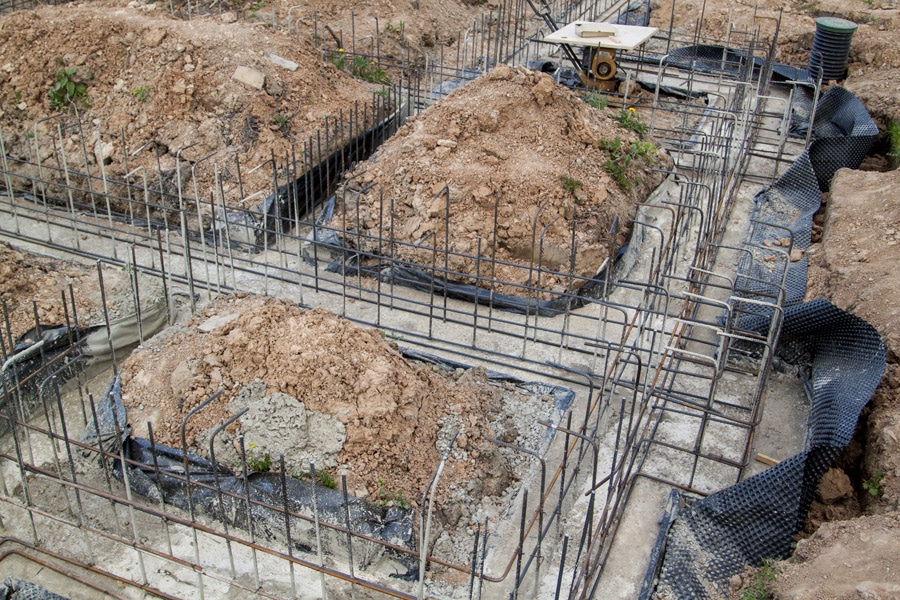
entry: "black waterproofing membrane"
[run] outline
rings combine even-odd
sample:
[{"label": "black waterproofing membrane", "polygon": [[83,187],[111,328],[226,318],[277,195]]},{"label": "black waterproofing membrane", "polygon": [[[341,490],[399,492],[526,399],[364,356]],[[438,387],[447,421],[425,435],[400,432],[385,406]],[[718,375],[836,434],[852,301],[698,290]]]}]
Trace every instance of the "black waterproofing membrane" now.
[{"label": "black waterproofing membrane", "polygon": [[[498,293],[476,285],[452,282],[428,272],[418,265],[403,265],[387,259],[382,260],[376,256],[363,257],[359,252],[346,246],[331,223],[336,200],[333,195],[323,206],[314,228],[307,238],[308,243],[303,247],[303,257],[308,262],[326,261],[326,272],[343,273],[348,276],[360,275],[377,279],[385,283],[399,285],[425,292],[489,306],[515,313],[554,316],[585,305],[593,298],[600,298],[609,284],[607,277],[613,277],[607,268],[603,268],[577,290],[545,300],[532,297]],[[629,250],[627,244],[618,249],[612,263],[614,272],[620,258]]]},{"label": "black waterproofing membrane", "polygon": [[46,365],[52,365],[56,382],[60,384],[71,378],[76,372],[76,361],[81,358],[81,342],[87,334],[97,329],[97,327],[82,328],[70,327],[60,324],[46,324],[33,328],[17,338],[14,346],[4,362],[0,375],[0,389],[4,392],[0,401],[0,412],[5,418],[0,418],[0,435],[7,433],[13,416],[30,416],[41,403],[44,394],[49,392],[53,389],[32,375]]},{"label": "black waterproofing membrane", "polygon": [[[258,251],[273,242],[277,232],[291,230],[297,221],[314,212],[317,207],[332,194],[344,172],[352,165],[365,160],[402,125],[402,109],[398,109],[382,121],[361,133],[290,183],[278,187],[277,193],[271,194],[252,209],[219,211],[210,230],[204,231],[204,242],[214,245],[228,243],[238,247],[246,244]],[[239,231],[247,230],[252,233],[252,239],[228,233],[231,225],[237,226]]]},{"label": "black waterproofing membrane", "polygon": [[[798,366],[810,403],[806,450],[742,482],[697,501],[673,489],[640,597],[648,598],[654,589],[665,598],[711,598],[727,591],[729,577],[742,572],[745,565],[760,566],[765,558],[787,558],[791,553],[795,533],[802,528],[822,475],[852,438],[859,414],[878,386],[886,367],[886,353],[882,340],[871,324],[822,300],[800,303],[806,291],[806,258],[791,264],[787,277],[786,307],[776,356]],[[755,253],[765,239],[792,237],[794,248],[809,248],[813,215],[820,205],[820,191],[827,190],[838,167],[857,168],[877,135],[877,128],[858,99],[841,87],[832,87],[823,95],[817,107],[810,146],[776,183],[757,194],[754,217],[764,225],[752,228],[744,247]],[[751,279],[762,279],[761,288],[773,274],[746,261],[739,265],[745,289],[753,288]],[[766,331],[773,315],[764,312],[748,318],[741,328]],[[771,281],[766,291],[773,291],[780,282]]]},{"label": "black waterproofing membrane", "polygon": [[[317,509],[320,521],[349,529],[354,532],[412,551],[416,551],[416,539],[413,531],[414,509],[399,506],[385,507],[370,503],[336,490],[278,473],[250,473],[246,476],[189,452],[156,444],[131,435],[121,397],[120,382],[116,376],[96,407],[96,424],[90,422],[82,436],[82,441],[116,454],[122,452],[128,461],[127,473],[131,490],[153,501],[161,501],[198,514],[204,514],[228,525],[243,528],[269,540],[290,541],[294,552],[315,553],[315,538],[308,535],[312,527],[310,520]],[[521,380],[490,371],[486,373],[491,384],[512,383],[524,393],[552,398],[556,409],[554,420],[568,409],[574,398],[574,392],[568,388]],[[397,577],[410,579],[418,577],[418,560],[411,554],[388,550],[389,556],[398,566]],[[330,553],[341,552],[346,542],[346,532],[322,527],[323,548]],[[403,353],[408,359],[429,363],[450,371],[468,366],[412,351]],[[115,459],[112,470],[119,479],[123,477],[121,460]],[[291,513],[304,515],[306,519],[284,513],[285,505]]]}]

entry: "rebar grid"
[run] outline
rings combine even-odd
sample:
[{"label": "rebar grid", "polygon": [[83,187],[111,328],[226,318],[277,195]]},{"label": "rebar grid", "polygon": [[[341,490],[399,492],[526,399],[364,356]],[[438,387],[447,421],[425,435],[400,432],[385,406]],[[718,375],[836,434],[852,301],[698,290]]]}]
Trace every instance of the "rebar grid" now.
[{"label": "rebar grid", "polygon": [[[454,253],[433,243],[430,261],[420,264],[396,259],[390,249],[405,243],[393,238],[391,199],[383,198],[378,253],[337,249],[318,235],[343,233],[347,228],[318,224],[321,200],[336,189],[336,177],[359,158],[346,142],[364,135],[378,119],[433,102],[436,86],[448,79],[468,80],[480,70],[505,54],[528,61],[535,43],[494,34],[493,51],[485,34],[448,67],[444,57],[423,65],[406,63],[403,84],[343,117],[286,156],[258,165],[241,165],[239,158],[211,156],[190,165],[177,163],[175,178],[193,183],[172,191],[150,167],[134,167],[123,179],[110,176],[84,152],[67,153],[63,140],[74,136],[85,149],[87,136],[81,123],[60,123],[48,135],[35,130],[31,159],[8,157],[0,137],[4,188],[17,191],[3,199],[4,236],[164,279],[168,303],[177,288],[194,295],[250,290],[325,306],[356,322],[379,327],[409,345],[518,374],[535,375],[577,387],[586,394],[564,423],[546,425],[556,431],[551,447],[538,457],[540,476],[524,484],[513,521],[486,525],[474,535],[471,565],[449,565],[430,555],[424,562],[468,573],[470,598],[502,588],[515,594],[547,588],[541,580],[560,541],[561,523],[586,484],[589,506],[577,544],[565,533],[555,594],[583,598],[595,590],[635,481],[640,476],[702,494],[739,480],[747,464],[783,303],[783,286],[764,291],[730,274],[740,260],[763,260],[725,241],[735,194],[753,156],[785,161],[790,153],[784,128],[770,123],[787,118],[771,105],[790,106],[790,99],[770,98],[762,73],[739,61],[735,76],[697,72],[651,58],[644,50],[622,58],[632,77],[674,82],[709,99],[703,106],[655,95],[649,106],[612,93],[609,104],[635,105],[676,161],[667,188],[640,209],[633,225],[633,269],[624,273],[605,268],[601,294],[587,298],[576,293],[590,279],[536,265],[504,264],[535,276],[561,276],[569,281],[556,314],[505,312],[488,300],[476,305],[439,294],[447,280],[466,279],[485,289],[511,284],[528,304],[546,292],[536,285],[512,284],[490,276],[491,245],[474,254]],[[68,419],[85,426],[94,408],[83,373],[78,375],[82,415],[63,415],[55,383],[40,425],[21,411],[6,416],[15,446],[1,457],[18,468],[23,497],[4,493],[4,500],[28,517],[37,544],[41,528],[72,528],[134,549],[137,556],[195,573],[197,594],[216,581],[235,582],[235,571],[217,573],[199,552],[189,558],[141,542],[133,513],[150,516],[164,529],[175,527],[228,545],[273,559],[294,583],[295,567],[397,597],[416,597],[417,591],[354,574],[352,561],[341,570],[295,556],[292,551],[254,538],[254,531],[235,530],[129,496],[109,473],[120,454],[78,443],[61,431]],[[84,484],[59,456],[50,470],[25,456],[41,443],[92,454],[106,473],[105,488]],[[427,275],[428,287],[411,290],[401,276],[385,280],[348,267],[370,259],[391,268],[417,268]],[[120,523],[117,511],[128,512],[131,525],[113,533],[94,523],[80,506],[80,495],[106,502]],[[55,514],[27,492],[30,478],[60,489],[69,503],[68,516]],[[265,215],[227,203],[221,175],[228,169],[236,176],[242,205],[253,205],[269,194],[275,201]],[[354,544],[382,544],[341,526],[312,519],[313,525],[346,535],[348,554]],[[240,173],[269,171],[271,186],[247,194]],[[761,307],[776,316],[764,332],[743,329],[745,317],[758,315]],[[488,538],[516,531],[517,541],[510,554],[487,548]],[[734,402],[717,398],[717,388],[734,377],[747,392]],[[264,506],[284,514],[289,539],[293,521],[311,523],[310,517],[282,507]],[[693,422],[691,439],[672,439],[671,422]],[[246,592],[276,598],[280,591],[266,589],[257,572]],[[52,164],[42,161],[39,142],[45,134],[54,139]],[[759,40],[748,36],[748,56],[772,56]],[[509,22],[530,18],[522,1],[510,4]],[[449,264],[466,260],[482,266],[475,274],[454,271]],[[324,271],[320,254],[342,259],[339,273]],[[688,459],[688,474],[665,472],[666,462]],[[729,453],[712,450],[707,440],[718,436],[730,439]],[[21,406],[16,384],[5,390],[7,406]],[[655,41],[668,49],[679,45],[672,31]],[[148,146],[133,150],[122,145],[125,165]],[[785,273],[790,250],[770,267]],[[213,175],[211,184],[198,182],[201,169]],[[400,121],[375,133],[386,139]],[[135,574],[133,581],[149,586],[146,576]],[[256,502],[232,493],[234,501]],[[406,548],[391,549],[419,557]]]}]

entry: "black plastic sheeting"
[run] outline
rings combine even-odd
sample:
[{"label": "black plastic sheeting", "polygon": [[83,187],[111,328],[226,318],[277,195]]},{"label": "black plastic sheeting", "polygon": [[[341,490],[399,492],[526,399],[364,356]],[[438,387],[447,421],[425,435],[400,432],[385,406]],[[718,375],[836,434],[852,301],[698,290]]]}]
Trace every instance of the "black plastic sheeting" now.
[{"label": "black plastic sheeting", "polygon": [[[811,143],[775,183],[762,189],[754,198],[755,205],[752,219],[758,222],[745,243],[748,253],[741,256],[735,289],[746,290],[745,296],[771,301],[778,293],[782,281],[774,278],[769,263],[762,259],[761,254],[777,255],[777,251],[767,249],[764,243],[789,237],[793,248],[805,251],[811,244],[812,218],[821,205],[821,192],[828,190],[835,172],[841,168],[857,169],[877,137],[878,129],[860,101],[843,87],[833,86],[820,98],[813,121]],[[806,293],[808,261],[805,252],[801,259],[787,264],[786,295],[784,304],[788,306],[802,301]],[[743,309],[768,314],[764,307]]]},{"label": "black plastic sheeting", "polygon": [[[288,541],[288,522],[293,549],[299,552],[314,553],[314,539],[305,535],[311,528],[310,520],[284,515],[284,506],[291,512],[312,517],[317,506],[319,520],[413,551],[417,550],[413,527],[414,509],[398,506],[386,507],[366,502],[343,492],[277,473],[249,473],[246,477],[192,453],[164,446],[131,436],[117,375],[96,407],[96,427],[93,418],[81,437],[82,441],[116,454],[122,451],[127,460],[137,462],[139,466],[128,463],[128,480],[132,491],[154,501],[159,501],[214,518],[228,525],[249,530],[269,540]],[[512,383],[524,392],[552,398],[559,416],[566,411],[574,399],[574,392],[567,388],[536,382],[527,382],[489,370],[487,377],[492,383]],[[395,575],[407,579],[418,578],[418,561],[408,553],[387,550],[390,558],[406,570]],[[405,357],[451,370],[469,366],[406,350]],[[331,554],[344,546],[347,534],[323,527],[323,545]],[[122,461],[115,459],[112,470],[118,478],[122,479]]]},{"label": "black plastic sheeting", "polygon": [[[791,264],[787,279],[786,307],[776,356],[798,366],[811,404],[805,451],[735,485],[696,501],[676,491],[662,522],[669,535],[660,538],[657,546],[665,545],[664,556],[660,565],[658,547],[645,579],[641,597],[648,598],[654,587],[661,598],[711,598],[727,592],[729,578],[743,571],[745,565],[760,566],[765,558],[786,558],[791,554],[794,536],[803,526],[821,477],[851,439],[860,413],[878,386],[886,367],[886,352],[880,336],[869,323],[822,300],[799,304],[806,290],[806,259]],[[820,191],[827,190],[838,167],[857,168],[877,135],[877,128],[858,99],[841,87],[831,87],[817,105],[812,144],[776,183],[757,194],[754,217],[767,224],[753,229],[745,245],[751,253],[760,248],[765,239],[780,239],[789,233],[795,248],[807,249],[810,245],[812,217],[820,205]],[[764,312],[744,319],[741,329],[766,332],[773,315]],[[773,275],[746,262],[739,264],[739,275],[771,279]],[[769,288],[776,289],[779,282],[771,281]]]},{"label": "black plastic sheeting", "polygon": [[[211,245],[225,243],[226,224],[247,228],[254,233],[253,247],[260,251],[265,245],[273,243],[277,232],[291,230],[296,221],[313,212],[332,194],[342,175],[354,164],[365,160],[400,127],[402,118],[401,110],[396,110],[387,118],[361,133],[290,183],[279,187],[277,193],[271,194],[253,209],[245,211],[230,210],[223,214],[219,210],[213,227],[204,233],[204,240]],[[233,240],[229,240],[231,244],[238,245]]]},{"label": "black plastic sheeting", "polygon": [[[307,241],[316,245],[314,251],[307,245],[303,250],[303,257],[310,265],[327,257],[326,272],[343,273],[348,276],[360,275],[422,291],[485,305],[515,313],[545,316],[554,316],[585,305],[593,299],[602,297],[605,287],[611,283],[606,280],[607,268],[601,269],[593,278],[586,280],[582,286],[568,294],[561,294],[546,300],[510,294],[503,294],[471,284],[456,283],[431,274],[420,267],[407,266],[376,256],[369,255],[365,259],[359,251],[346,246],[330,223],[333,217],[335,199],[333,195],[324,206]],[[628,245],[624,245],[617,252],[613,261],[613,271],[628,249]]]},{"label": "black plastic sheeting", "polygon": [[[87,334],[98,327],[82,328],[69,327],[61,324],[46,324],[33,328],[17,338],[14,347],[7,357],[0,372],[0,389],[3,393],[0,399],[0,412],[5,418],[0,417],[0,435],[8,431],[11,420],[23,416],[30,416],[41,403],[42,380],[32,376],[48,364],[55,363],[53,369],[57,384],[61,384],[76,374],[76,361],[81,357],[80,352],[81,343]],[[43,342],[41,346],[36,345]]]},{"label": "black plastic sheeting", "polygon": [[880,336],[867,322],[822,300],[786,308],[778,355],[787,361],[801,364],[801,376],[810,395],[807,450],[733,486],[691,503],[676,519],[666,543],[657,592],[668,598],[709,598],[728,591],[728,578],[743,571],[745,565],[760,566],[765,558],[787,558],[791,554],[795,533],[803,527],[821,477],[851,439],[860,412],[876,389],[885,370],[886,352]]},{"label": "black plastic sheeting", "polygon": [[[127,464],[128,481],[132,491],[153,501],[161,501],[185,510],[211,517],[230,526],[251,530],[254,534],[270,540],[287,541],[289,524],[293,551],[312,553],[314,540],[304,534],[311,528],[309,520],[294,517],[286,518],[283,510],[285,506],[292,512],[312,517],[317,506],[320,521],[348,528],[355,532],[415,551],[416,541],[413,532],[414,510],[400,506],[384,507],[348,495],[345,503],[343,492],[276,473],[251,472],[246,477],[200,456],[131,436],[121,395],[120,379],[116,376],[96,407],[96,422],[92,419],[82,435],[82,442],[101,447],[106,451],[117,454],[121,451],[126,459],[140,465]],[[323,527],[324,546],[331,551],[342,546],[346,535]],[[407,568],[406,577],[418,564],[409,554],[396,553],[392,558]],[[121,460],[115,459],[111,470],[120,480],[123,476]]]}]

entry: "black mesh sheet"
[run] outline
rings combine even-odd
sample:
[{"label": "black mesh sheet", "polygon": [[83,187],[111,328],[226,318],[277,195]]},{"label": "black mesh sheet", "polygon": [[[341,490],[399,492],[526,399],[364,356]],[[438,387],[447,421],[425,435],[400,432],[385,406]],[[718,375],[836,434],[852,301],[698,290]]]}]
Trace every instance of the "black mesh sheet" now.
[{"label": "black mesh sheet", "polygon": [[[762,189],[756,196],[751,229],[745,242],[746,254],[741,255],[736,283],[738,295],[771,303],[776,301],[783,286],[785,295],[782,303],[787,306],[801,302],[805,295],[807,282],[807,261],[805,253],[811,244],[812,218],[821,205],[821,192],[826,191],[835,172],[841,168],[858,168],[877,135],[877,127],[859,100],[844,88],[833,86],[820,98],[816,111],[810,145],[775,183]],[[741,306],[741,312],[771,316],[771,310],[757,304]],[[780,242],[786,239],[790,242],[787,247]],[[791,254],[796,249],[804,252]]]},{"label": "black mesh sheet", "polygon": [[817,105],[813,126],[813,140],[808,149],[811,161],[814,166],[820,190],[827,191],[835,172],[841,168],[858,168],[874,142],[878,134],[878,129],[863,105],[852,93],[839,86],[832,86],[821,98]]},{"label": "black mesh sheet", "polygon": [[859,413],[871,397],[885,370],[886,354],[881,338],[870,324],[822,300],[792,306],[786,310],[779,353],[785,360],[800,361],[810,380],[812,392],[807,450],[759,474],[695,502],[683,510],[670,531],[656,593],[663,598],[711,598],[727,591],[728,579],[749,564],[759,566],[764,558],[783,558],[790,555],[794,534],[803,524],[821,477],[851,438]]},{"label": "black mesh sheet", "polygon": [[22,581],[12,577],[7,577],[0,586],[0,600],[67,600],[67,597],[50,592],[42,587],[33,583]]},{"label": "black mesh sheet", "polygon": [[[648,567],[647,581],[658,573],[657,598],[711,598],[726,593],[729,578],[748,565],[759,566],[764,558],[789,557],[795,533],[803,526],[821,476],[850,441],[860,413],[881,380],[887,361],[882,339],[869,323],[822,300],[801,304],[806,290],[807,265],[805,256],[789,256],[792,249],[806,250],[810,246],[812,218],[837,169],[858,167],[877,135],[877,128],[857,98],[836,85],[824,93],[817,106],[810,146],[775,183],[756,195],[752,224],[744,245],[747,251],[738,265],[736,295],[785,306],[777,355],[786,361],[798,365],[811,401],[806,450],[755,476],[697,501],[681,495],[679,512],[665,540],[664,558]],[[771,325],[775,310],[751,304],[739,318],[739,329],[765,334]],[[647,597],[652,586],[646,586],[642,597]]]}]

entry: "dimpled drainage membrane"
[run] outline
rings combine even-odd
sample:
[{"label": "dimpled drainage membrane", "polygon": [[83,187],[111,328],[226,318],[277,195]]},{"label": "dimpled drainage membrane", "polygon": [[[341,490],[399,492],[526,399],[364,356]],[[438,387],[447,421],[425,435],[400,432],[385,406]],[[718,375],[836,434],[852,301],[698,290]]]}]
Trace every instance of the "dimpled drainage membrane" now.
[{"label": "dimpled drainage membrane", "polygon": [[[787,273],[784,321],[777,356],[798,366],[811,402],[806,450],[757,475],[697,501],[678,493],[665,519],[671,528],[665,541],[663,565],[650,565],[642,595],[647,598],[655,572],[660,569],[656,593],[667,598],[707,598],[726,591],[728,579],[748,565],[759,566],[764,558],[785,558],[791,554],[795,533],[802,528],[821,477],[851,439],[861,410],[872,396],[886,368],[886,352],[881,338],[869,323],[822,300],[799,304],[805,294],[807,257],[791,263]],[[842,167],[857,168],[877,135],[877,128],[858,99],[841,87],[833,87],[821,98],[813,125],[813,142],[776,183],[757,194],[754,218],[763,224],[753,229],[745,244],[750,253],[738,270],[763,292],[769,271],[759,266],[765,263],[752,255],[768,248],[764,241],[791,233],[792,248],[809,248],[812,217],[820,204],[820,190],[828,189],[833,174]],[[762,331],[773,316],[770,311],[757,317]]]}]

